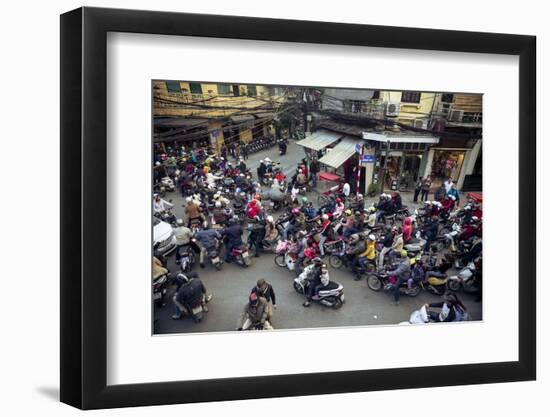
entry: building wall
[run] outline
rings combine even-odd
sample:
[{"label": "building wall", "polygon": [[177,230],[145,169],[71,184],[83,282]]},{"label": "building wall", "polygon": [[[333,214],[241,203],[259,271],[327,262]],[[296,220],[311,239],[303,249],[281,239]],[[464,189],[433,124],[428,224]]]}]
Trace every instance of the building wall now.
[{"label": "building wall", "polygon": [[228,95],[220,95],[218,88],[219,84],[200,83],[202,94],[192,94],[190,91],[190,86],[188,82],[179,82],[181,93],[169,92],[165,81],[153,81],[153,93],[154,97],[153,106],[153,116],[181,117],[227,117],[243,111],[238,109],[208,109],[192,107],[181,107],[181,104],[188,104],[191,102],[201,100],[208,100],[198,104],[204,104],[210,106],[228,107],[227,106],[249,109],[254,112],[254,108],[266,104],[266,100],[273,100],[274,103],[282,103],[284,99],[281,89],[274,94],[274,90],[266,86],[256,85],[256,91],[257,95],[254,97],[248,95],[248,85],[238,84],[239,93],[245,95],[234,96],[232,86]]},{"label": "building wall", "polygon": [[433,108],[436,97],[436,93],[428,93],[422,92],[421,94],[419,103],[407,103],[401,101],[402,95],[402,91],[380,91],[380,100],[387,102],[393,102],[400,103],[400,112],[398,118],[399,122],[410,125],[413,125],[414,120],[419,119],[429,119]]}]

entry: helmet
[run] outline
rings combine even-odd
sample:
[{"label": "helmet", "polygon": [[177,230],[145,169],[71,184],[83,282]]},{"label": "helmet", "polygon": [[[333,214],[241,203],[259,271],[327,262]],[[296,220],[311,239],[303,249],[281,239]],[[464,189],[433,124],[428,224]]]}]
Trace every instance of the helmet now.
[{"label": "helmet", "polygon": [[370,206],[368,210],[370,210],[368,211],[372,213],[376,211],[376,208],[372,206],[371,207]]},{"label": "helmet", "polygon": [[258,297],[256,293],[254,292],[252,292],[249,297],[249,303],[253,305],[257,304],[258,300]]},{"label": "helmet", "polygon": [[271,162],[270,158],[266,157],[268,158],[265,158],[265,162]]},{"label": "helmet", "polygon": [[367,238],[367,234],[363,232],[359,233],[359,239],[361,240],[365,240]]},{"label": "helmet", "polygon": [[357,234],[352,234],[350,237],[350,242],[352,243],[356,243],[359,239],[359,235]]},{"label": "helmet", "polygon": [[153,198],[155,198],[159,196],[159,194],[158,193],[154,193],[153,196]]},{"label": "helmet", "polygon": [[156,166],[160,166],[161,164],[158,160],[155,164]]},{"label": "helmet", "polygon": [[392,232],[397,232],[398,231],[398,227],[396,226],[394,226],[391,228]]},{"label": "helmet", "polygon": [[245,177],[244,173],[240,173],[239,176],[240,177]]},{"label": "helmet", "polygon": [[472,216],[472,220],[475,221],[479,221],[479,218],[476,216]]},{"label": "helmet", "polygon": [[293,208],[292,210],[292,214],[294,215],[298,215],[300,212],[301,211],[297,208]]},{"label": "helmet", "polygon": [[410,265],[415,265],[416,263],[416,259],[413,257],[409,259],[410,263]]},{"label": "helmet", "polygon": [[222,205],[220,201],[216,201],[215,206],[217,208],[221,208]]},{"label": "helmet", "polygon": [[304,172],[302,171],[304,170],[300,169],[298,171],[300,174]]},{"label": "helmet", "polygon": [[312,262],[319,265],[320,264],[322,264],[322,259],[319,257],[314,257],[316,258],[312,259]]},{"label": "helmet", "polygon": [[307,234],[306,232],[302,230],[303,231],[299,231],[298,233],[298,237],[300,238],[304,238]]},{"label": "helmet", "polygon": [[400,255],[403,258],[407,257],[408,255],[407,251],[405,250],[401,250]]},{"label": "helmet", "polygon": [[369,236],[368,234],[368,239],[372,241],[375,241],[376,239],[375,235],[374,234],[370,234]]},{"label": "helmet", "polygon": [[362,200],[363,199],[363,195],[359,193],[356,195],[356,196],[358,200]]},{"label": "helmet", "polygon": [[187,203],[190,203],[192,201],[192,197],[187,197],[186,200]]},{"label": "helmet", "polygon": [[273,216],[269,215],[266,220],[270,223],[274,222],[274,220]]},{"label": "helmet", "polygon": [[326,221],[327,219],[328,221],[329,217],[327,214],[323,214],[322,216],[322,220]]},{"label": "helmet", "polygon": [[352,211],[351,209],[347,209],[346,208],[345,213],[347,216],[351,216],[352,215]]},{"label": "helmet", "polygon": [[450,197],[451,200],[455,201],[456,199],[456,197],[452,195]]},{"label": "helmet", "polygon": [[220,160],[223,161],[225,160],[224,157],[220,157]]},{"label": "helmet", "polygon": [[235,192],[238,193],[242,192],[241,191],[241,189],[240,188],[236,188]]},{"label": "helmet", "polygon": [[183,219],[179,218],[178,218],[176,222],[178,226],[182,226],[184,224]]},{"label": "helmet", "polygon": [[472,207],[470,205],[466,205],[464,208],[464,210],[471,210]]},{"label": "helmet", "polygon": [[304,196],[303,198],[302,196],[302,203],[306,204],[308,202],[308,198]]},{"label": "helmet", "polygon": [[339,198],[336,198],[336,202],[339,203],[343,202],[342,201],[341,198],[337,197]]}]

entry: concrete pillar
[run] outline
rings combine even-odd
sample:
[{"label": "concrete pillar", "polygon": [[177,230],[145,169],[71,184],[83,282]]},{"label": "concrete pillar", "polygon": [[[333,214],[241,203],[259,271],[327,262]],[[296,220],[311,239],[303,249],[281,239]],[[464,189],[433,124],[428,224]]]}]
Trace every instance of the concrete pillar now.
[{"label": "concrete pillar", "polygon": [[462,189],[464,181],[466,175],[471,175],[474,169],[476,161],[480,151],[481,147],[481,140],[477,140],[473,148],[467,151],[465,155],[462,167],[457,184],[457,189]]},{"label": "concrete pillar", "polygon": [[427,176],[431,174],[433,161],[435,150],[432,148],[430,148],[427,154],[424,169],[422,176],[423,177]]}]

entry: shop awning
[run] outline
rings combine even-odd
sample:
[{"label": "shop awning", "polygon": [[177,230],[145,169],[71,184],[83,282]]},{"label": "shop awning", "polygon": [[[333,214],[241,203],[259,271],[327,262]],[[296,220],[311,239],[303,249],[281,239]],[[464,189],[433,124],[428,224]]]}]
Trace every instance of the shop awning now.
[{"label": "shop awning", "polygon": [[319,162],[320,163],[330,166],[334,168],[338,168],[339,167],[356,152],[356,145],[361,145],[364,143],[362,140],[346,136],[331,150],[328,150],[327,154],[320,159]]},{"label": "shop awning", "polygon": [[180,128],[184,128],[188,129],[202,126],[206,126],[208,123],[208,119],[193,118],[181,117],[166,117],[162,118],[154,118],[154,126],[157,127],[177,129]]},{"label": "shop awning", "polygon": [[230,120],[233,122],[238,123],[251,121],[255,120],[254,116],[252,115],[233,115],[235,116],[230,116]]},{"label": "shop awning", "polygon": [[332,132],[327,130],[318,130],[308,137],[304,139],[297,142],[298,145],[311,149],[318,151],[335,142],[344,136],[343,134],[339,133]]},{"label": "shop awning", "polygon": [[363,139],[387,143],[385,142],[396,143],[428,143],[433,144],[439,142],[439,138],[434,136],[424,135],[390,135],[368,132],[363,132]]}]

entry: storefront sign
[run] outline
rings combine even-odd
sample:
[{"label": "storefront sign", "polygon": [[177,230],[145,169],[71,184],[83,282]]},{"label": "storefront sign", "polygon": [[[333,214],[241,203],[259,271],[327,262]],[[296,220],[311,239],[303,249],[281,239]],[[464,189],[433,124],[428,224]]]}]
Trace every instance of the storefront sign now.
[{"label": "storefront sign", "polygon": [[373,155],[363,155],[361,160],[363,164],[364,163],[374,163],[375,161],[375,156]]}]

